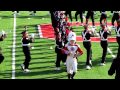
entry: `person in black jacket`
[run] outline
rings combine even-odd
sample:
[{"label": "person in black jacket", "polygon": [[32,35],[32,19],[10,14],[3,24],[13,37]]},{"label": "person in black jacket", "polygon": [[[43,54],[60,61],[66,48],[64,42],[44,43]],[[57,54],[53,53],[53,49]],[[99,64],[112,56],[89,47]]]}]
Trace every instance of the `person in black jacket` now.
[{"label": "person in black jacket", "polygon": [[82,32],[83,44],[83,45],[87,51],[87,55],[86,64],[86,68],[87,70],[91,69],[92,65],[91,60],[92,62],[92,54],[91,41],[92,31],[88,30],[88,25],[86,25],[88,24],[84,25],[84,31]]},{"label": "person in black jacket", "polygon": [[107,40],[108,36],[109,35],[110,35],[109,31],[106,27],[106,24],[101,24],[101,30],[99,31],[100,37],[100,42],[101,46],[103,49],[102,59],[100,65],[103,66],[105,65],[106,56],[107,52],[108,42],[108,38]]},{"label": "person in black jacket", "polygon": [[108,75],[110,75],[110,76],[114,74],[115,74],[115,79],[120,79],[120,57],[118,58],[113,59],[113,61],[111,65],[109,70],[108,71]]},{"label": "person in black jacket", "polygon": [[57,55],[56,61],[55,65],[56,63],[56,67],[55,70],[61,70],[60,65],[61,59],[63,63],[66,64],[65,61],[66,63],[66,55],[61,52],[61,50],[64,46],[64,41],[62,40],[61,33],[59,32],[56,37],[56,44],[55,51]]},{"label": "person in black jacket", "polygon": [[22,35],[22,44],[23,52],[25,56],[25,60],[23,64],[21,64],[21,67],[23,71],[27,73],[28,72],[30,72],[29,67],[30,62],[31,58],[31,54],[30,51],[31,45],[29,44],[33,42],[33,39],[29,37],[28,32],[26,30],[21,33]]}]

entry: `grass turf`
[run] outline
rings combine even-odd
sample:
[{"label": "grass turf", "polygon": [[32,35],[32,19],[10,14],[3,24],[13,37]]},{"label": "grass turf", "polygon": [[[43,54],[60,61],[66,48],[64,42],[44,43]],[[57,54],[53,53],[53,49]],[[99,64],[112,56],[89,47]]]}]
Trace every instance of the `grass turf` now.
[{"label": "grass turf", "polygon": [[[16,42],[16,78],[19,79],[67,79],[66,73],[65,70],[65,66],[61,63],[62,70],[60,71],[56,71],[54,70],[55,66],[55,63],[56,55],[54,51],[54,43],[56,43],[52,40],[39,38],[37,35],[34,43],[31,44],[36,48],[31,50],[31,55],[32,59],[30,65],[31,73],[26,74],[21,71],[20,64],[22,64],[24,60],[24,55],[22,51],[21,42],[21,34],[20,34],[23,30],[25,25],[28,25],[29,27],[29,33],[34,33],[38,34],[37,30],[36,29],[36,25],[41,24],[49,23],[51,22],[50,18],[49,13],[48,11],[38,11],[36,15],[37,16],[29,16],[29,12],[25,11],[21,11],[19,16],[17,16],[17,30],[16,35],[17,33]],[[102,52],[102,50],[100,46],[100,43],[92,43],[93,57],[93,69],[91,70],[85,70],[86,52],[86,51],[83,46],[82,43],[78,43],[81,47],[83,49],[84,53],[81,57],[79,57],[78,67],[78,71],[75,77],[75,79],[111,79],[115,77],[113,76],[108,76],[107,72],[111,64],[112,60],[111,54],[110,56],[108,53],[106,61],[106,66],[102,67],[98,65],[100,63]],[[11,73],[12,67],[11,69],[12,57],[11,59],[12,54],[11,50],[12,50],[11,46],[12,46],[13,25],[13,16],[11,12],[12,11],[1,11],[0,16],[1,18],[0,23],[0,30],[4,30],[8,33],[8,37],[2,42],[0,42],[0,46],[2,47],[5,58],[4,62],[0,65],[0,79],[10,79],[11,77]],[[115,56],[117,52],[117,47],[118,47],[117,43],[109,43],[109,46],[112,51]],[[80,31],[82,31],[82,27],[74,27],[75,31],[76,31],[77,35],[80,35]],[[96,13],[98,13],[95,18],[97,22],[99,19],[99,12]],[[108,21],[110,21],[111,16],[109,15]],[[51,50],[50,48],[52,45],[53,49]],[[115,35],[114,32],[113,30],[113,35]],[[72,14],[74,15],[74,10]],[[72,20],[75,21],[75,19]]]}]

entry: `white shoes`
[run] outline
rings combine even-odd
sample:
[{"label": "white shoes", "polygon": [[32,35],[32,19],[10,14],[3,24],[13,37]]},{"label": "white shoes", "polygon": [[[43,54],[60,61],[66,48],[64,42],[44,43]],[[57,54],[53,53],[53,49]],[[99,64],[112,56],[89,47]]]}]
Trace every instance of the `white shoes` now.
[{"label": "white shoes", "polygon": [[100,66],[105,66],[105,63],[100,63]]},{"label": "white shoes", "polygon": [[82,22],[80,26],[84,26],[84,24]]},{"label": "white shoes", "polygon": [[115,26],[112,26],[112,29],[115,29]]},{"label": "white shoes", "polygon": [[30,13],[30,15],[35,16],[35,13]]},{"label": "white shoes", "polygon": [[89,62],[91,67],[92,67],[92,61],[91,63],[92,60],[89,61],[91,62]]},{"label": "white shoes", "polygon": [[25,68],[24,64],[21,64],[21,69],[25,72],[23,73],[27,73],[31,71],[29,69],[25,69]]},{"label": "white shoes", "polygon": [[63,64],[66,66],[66,63]]},{"label": "white shoes", "polygon": [[91,27],[95,28],[97,27],[93,26]]},{"label": "white shoes", "polygon": [[76,21],[76,24],[79,24],[79,21]]},{"label": "white shoes", "polygon": [[59,71],[60,69],[61,71],[60,67],[56,67],[55,70]]},{"label": "white shoes", "polygon": [[28,69],[24,69],[25,74],[26,73],[30,72],[30,70]]},{"label": "white shoes", "polygon": [[25,68],[24,64],[21,64],[21,69],[24,70]]},{"label": "white shoes", "polygon": [[86,70],[90,70],[91,68],[88,64],[86,67]]}]

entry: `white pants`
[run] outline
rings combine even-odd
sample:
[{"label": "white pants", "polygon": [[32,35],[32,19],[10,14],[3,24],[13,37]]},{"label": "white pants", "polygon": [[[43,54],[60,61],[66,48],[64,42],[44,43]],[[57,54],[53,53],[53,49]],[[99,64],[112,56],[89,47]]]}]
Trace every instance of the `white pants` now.
[{"label": "white pants", "polygon": [[72,57],[69,57],[68,55],[66,62],[67,69],[67,73],[72,74],[73,72],[77,72],[77,59]]}]

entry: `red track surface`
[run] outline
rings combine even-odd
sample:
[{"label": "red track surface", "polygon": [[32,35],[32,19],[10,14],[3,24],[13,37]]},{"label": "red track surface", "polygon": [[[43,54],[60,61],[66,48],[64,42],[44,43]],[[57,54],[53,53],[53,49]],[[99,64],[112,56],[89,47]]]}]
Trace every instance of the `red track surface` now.
[{"label": "red track surface", "polygon": [[[39,25],[40,28],[41,26],[41,30],[43,38],[45,38],[54,39],[55,37],[53,28],[51,24],[42,24],[44,25]],[[92,37],[91,40],[93,42],[99,42],[100,40],[100,38],[98,37]],[[114,37],[109,37],[108,40],[108,42],[116,42],[116,38]],[[82,42],[82,37],[81,36],[77,36],[77,41]],[[76,26],[76,23],[72,23],[72,26]],[[96,26],[101,25],[99,23],[95,23]],[[109,26],[112,26],[110,25],[112,24],[108,23]],[[79,24],[81,23],[77,24],[77,25],[81,25]],[[93,23],[89,23],[90,25]],[[39,30],[38,29],[38,31],[39,31]]]}]

